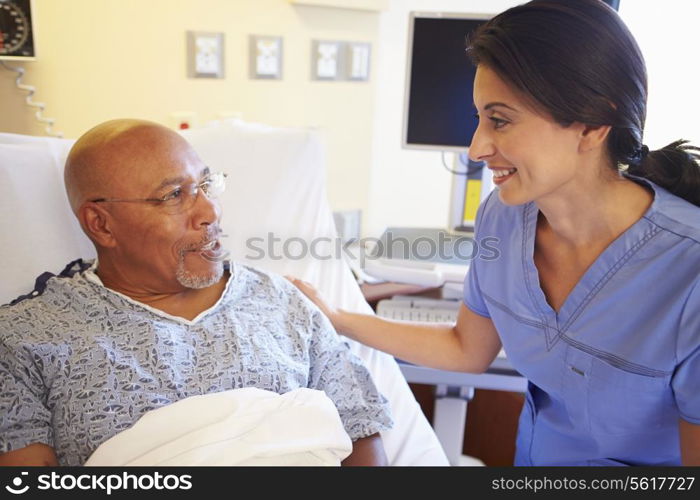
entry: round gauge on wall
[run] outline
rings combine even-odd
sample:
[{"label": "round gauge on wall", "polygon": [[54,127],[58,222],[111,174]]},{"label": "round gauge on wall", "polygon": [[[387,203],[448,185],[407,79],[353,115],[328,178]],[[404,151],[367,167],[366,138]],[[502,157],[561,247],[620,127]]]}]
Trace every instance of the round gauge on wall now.
[{"label": "round gauge on wall", "polygon": [[35,55],[34,38],[31,11],[31,0],[0,0],[0,59],[34,59]]}]

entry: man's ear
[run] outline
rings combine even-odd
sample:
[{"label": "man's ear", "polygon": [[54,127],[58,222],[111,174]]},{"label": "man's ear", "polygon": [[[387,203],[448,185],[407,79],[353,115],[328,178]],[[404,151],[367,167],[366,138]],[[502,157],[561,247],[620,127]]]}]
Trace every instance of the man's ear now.
[{"label": "man's ear", "polygon": [[582,125],[580,139],[579,148],[581,152],[586,152],[603,147],[608,136],[611,130],[611,126],[609,125],[594,126],[588,125]]},{"label": "man's ear", "polygon": [[110,215],[104,208],[93,202],[86,202],[78,209],[78,219],[83,229],[91,240],[97,245],[103,247],[112,247],[116,246],[116,241],[111,230],[111,226],[112,220]]}]

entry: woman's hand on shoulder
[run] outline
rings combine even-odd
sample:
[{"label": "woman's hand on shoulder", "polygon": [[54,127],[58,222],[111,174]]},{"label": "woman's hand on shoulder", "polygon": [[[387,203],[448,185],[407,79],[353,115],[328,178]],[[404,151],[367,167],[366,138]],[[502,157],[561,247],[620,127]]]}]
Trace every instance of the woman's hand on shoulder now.
[{"label": "woman's hand on shoulder", "polygon": [[304,281],[292,276],[287,275],[284,277],[293,284],[323,312],[331,321],[337,330],[337,326],[334,320],[336,318],[339,311],[335,308],[330,306],[321,296],[319,292],[311,283]]}]

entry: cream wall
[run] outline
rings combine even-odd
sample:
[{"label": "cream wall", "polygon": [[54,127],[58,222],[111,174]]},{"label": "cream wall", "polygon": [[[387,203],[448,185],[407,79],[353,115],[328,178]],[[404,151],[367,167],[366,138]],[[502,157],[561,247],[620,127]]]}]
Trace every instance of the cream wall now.
[{"label": "cream wall", "polygon": [[[56,119],[55,128],[69,137],[76,137],[98,122],[119,117],[138,117],[171,124],[170,112],[195,111],[200,122],[216,118],[219,112],[240,112],[246,120],[286,126],[319,126],[326,137],[329,172],[329,195],[335,209],[367,208],[375,79],[374,67],[370,71],[370,82],[319,82],[310,80],[311,38],[370,42],[376,48],[378,36],[378,13],[369,11],[292,5],[286,0],[34,0],[39,56],[35,62],[23,63],[27,70],[25,81],[37,88],[35,99],[46,103],[46,115]],[[225,32],[225,79],[191,79],[186,77],[186,30]],[[0,131],[43,135],[43,128],[33,120],[33,112],[24,106],[24,93],[14,88],[14,73],[0,69]],[[248,34],[284,36],[283,79],[274,81],[248,79]]]},{"label": "cream wall", "polygon": [[[401,149],[401,140],[408,19],[410,10],[472,13],[497,12],[521,2],[517,0],[391,0],[383,12],[292,5],[286,0],[35,0],[40,53],[37,62],[24,64],[28,71],[26,81],[38,87],[36,98],[47,103],[46,115],[56,118],[56,127],[72,138],[98,122],[119,116],[137,116],[168,123],[172,111],[196,111],[201,122],[214,118],[221,112],[241,112],[245,119],[279,125],[322,127],[328,147],[329,195],[334,210],[363,209],[363,235],[377,235],[389,225],[440,227],[447,224],[451,176],[442,166],[440,153]],[[694,59],[697,46],[695,24],[699,8],[694,0],[621,0],[621,14],[637,38],[648,62],[650,89],[646,142],[653,149],[682,136],[700,143],[700,127],[696,83]],[[309,80],[311,38],[367,41],[372,43],[372,65],[369,83],[317,82]],[[226,79],[219,80],[185,78],[185,30],[223,31],[226,35]],[[284,37],[284,68],[282,81],[249,80],[247,34],[279,35]],[[44,133],[23,103],[24,94],[14,89],[14,74],[0,69],[0,131],[40,134]]]}]

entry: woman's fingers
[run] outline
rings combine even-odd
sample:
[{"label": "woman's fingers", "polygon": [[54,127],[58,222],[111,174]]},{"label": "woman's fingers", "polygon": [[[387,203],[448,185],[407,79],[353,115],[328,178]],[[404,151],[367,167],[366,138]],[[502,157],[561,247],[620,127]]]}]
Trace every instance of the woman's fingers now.
[{"label": "woman's fingers", "polygon": [[310,299],[315,303],[320,300],[318,296],[317,290],[309,283],[292,276],[286,275],[285,274],[285,278],[289,280],[293,284],[301,291]]},{"label": "woman's fingers", "polygon": [[310,283],[289,275],[283,276],[290,281],[294,285],[316,305],[324,314],[330,318],[332,316],[333,312],[325,301],[321,297],[317,289]]}]

